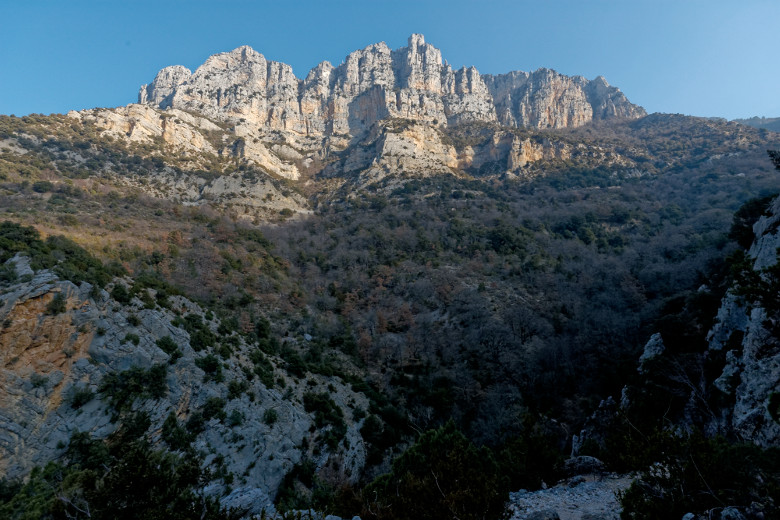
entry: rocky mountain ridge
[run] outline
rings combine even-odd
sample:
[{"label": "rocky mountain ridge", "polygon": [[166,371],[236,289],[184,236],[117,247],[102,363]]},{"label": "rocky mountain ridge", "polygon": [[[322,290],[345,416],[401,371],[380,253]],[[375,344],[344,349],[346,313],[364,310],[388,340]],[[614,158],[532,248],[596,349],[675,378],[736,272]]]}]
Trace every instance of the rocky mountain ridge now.
[{"label": "rocky mountain ridge", "polygon": [[610,86],[602,76],[590,81],[579,76],[567,77],[549,69],[482,76],[473,66],[454,71],[442,58],[441,51],[425,41],[423,34],[412,34],[406,47],[392,50],[383,42],[350,53],[339,67],[324,61],[310,71],[304,80],[297,79],[289,65],[269,60],[248,46],[212,56],[194,72],[179,65],[163,68],[151,83],[140,87],[138,103],[157,107],[191,110],[224,121],[245,121],[266,131],[280,131],[315,137],[361,135],[380,119],[401,118],[422,121],[437,127],[467,122],[492,122],[511,127],[559,128],[580,126],[592,120],[639,117],[646,114],[642,108],[630,103],[618,89]]},{"label": "rocky mountain ridge", "polygon": [[[337,67],[325,61],[310,71],[304,79],[297,79],[289,65],[269,60],[248,46],[212,56],[193,72],[180,65],[163,68],[152,82],[140,88],[137,105],[72,113],[118,138],[144,143],[161,140],[169,150],[189,156],[199,167],[204,162],[196,157],[203,154],[237,160],[281,179],[304,180],[321,173],[332,179],[334,171],[347,171],[351,180],[365,186],[390,175],[415,176],[438,174],[473,175],[489,162],[491,174],[528,177],[531,164],[545,158],[565,161],[579,154],[550,142],[530,144],[524,132],[573,128],[592,122],[633,119],[647,115],[643,109],[629,102],[623,93],[600,77],[588,82],[583,76],[569,77],[549,69],[483,76],[473,67],[455,70],[442,59],[442,52],[414,33],[404,48],[392,50],[383,42],[353,52]],[[492,146],[455,146],[449,135],[472,125],[493,128]],[[636,166],[630,161],[616,157],[606,162],[622,170]],[[518,140],[506,133],[518,132]]]}]

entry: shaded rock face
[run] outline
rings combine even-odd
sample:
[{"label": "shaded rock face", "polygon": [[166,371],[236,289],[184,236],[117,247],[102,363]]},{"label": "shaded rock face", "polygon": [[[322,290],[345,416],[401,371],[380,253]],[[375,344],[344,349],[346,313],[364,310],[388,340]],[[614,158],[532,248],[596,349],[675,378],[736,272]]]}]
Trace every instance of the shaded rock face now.
[{"label": "shaded rock face", "polygon": [[[356,478],[365,462],[365,450],[358,424],[347,419],[346,440],[336,448],[313,452],[301,446],[316,444],[315,420],[300,402],[304,391],[327,392],[337,406],[347,411],[348,403],[367,408],[366,398],[333,378],[309,377],[311,383],[286,377],[286,390],[265,387],[257,378],[247,380],[245,368],[253,366],[246,356],[253,347],[237,336],[233,338],[238,347],[229,359],[219,359],[224,381],[209,379],[196,361],[210,354],[205,350],[193,350],[189,333],[176,324],[176,315],[198,315],[213,332],[217,330],[219,321],[210,319],[199,306],[181,297],[169,297],[169,308],[151,308],[135,297],[128,305],[117,302],[104,290],[98,291],[85,282],[78,285],[59,279],[49,271],[32,272],[25,257],[9,259],[27,280],[2,289],[0,297],[0,478],[24,477],[32,468],[62,455],[72,434],[79,430],[101,440],[115,431],[121,422],[110,405],[110,396],[100,388],[106,376],[133,368],[147,369],[160,364],[166,366],[165,395],[161,398],[137,397],[130,405],[130,410],[148,412],[151,422],[149,437],[161,446],[162,425],[171,413],[183,424],[213,398],[223,399],[226,418],[210,418],[192,443],[205,457],[206,466],[221,457],[227,471],[236,476],[230,496],[223,497],[227,505],[238,505],[250,500],[252,511],[273,510],[272,500],[285,474],[305,456],[314,461],[318,469],[328,466],[333,457]],[[156,343],[168,336],[182,353],[175,363]],[[239,395],[230,395],[227,384],[234,380],[248,385]],[[206,491],[220,496],[227,489],[221,481],[214,481]],[[285,377],[279,360],[269,357],[278,377]],[[267,411],[274,410],[276,420],[270,424],[264,418]],[[56,312],[51,311],[54,297],[64,302]],[[73,400],[77,391],[82,397],[79,403]]]},{"label": "shaded rock face", "polygon": [[[776,446],[780,441],[780,422],[771,416],[772,396],[780,394],[780,345],[777,338],[770,328],[778,326],[768,321],[767,311],[759,306],[747,304],[730,292],[724,299],[718,312],[717,321],[708,335],[709,352],[714,355],[725,350],[726,363],[721,374],[713,383],[716,388],[734,401],[733,407],[726,411],[725,426],[745,441],[754,442],[762,447]],[[761,217],[754,226],[755,241],[747,254],[753,261],[753,270],[760,271],[777,263],[780,244],[780,198],[775,200],[767,215]],[[712,424],[713,429],[723,428],[721,424]]]},{"label": "shaded rock face", "polygon": [[553,128],[576,127],[595,119],[632,118],[646,115],[642,108],[630,103],[618,89],[610,86],[602,77],[589,81],[581,77],[568,77],[545,68],[532,73],[516,72],[494,76],[483,76],[473,67],[454,70],[442,60],[441,51],[425,41],[423,35],[415,34],[408,39],[408,46],[393,51],[382,42],[351,53],[337,68],[326,61],[312,69],[303,80],[297,79],[289,65],[269,60],[248,46],[212,56],[193,73],[181,66],[167,67],[161,70],[150,84],[141,87],[138,97],[139,104],[195,111],[217,120],[246,121],[266,131],[284,131],[306,136],[359,135],[365,132],[379,119],[404,118],[440,126],[452,125],[470,121],[493,122],[515,127]]},{"label": "shaded rock face", "polygon": [[[676,427],[684,431],[694,426],[701,427],[709,435],[725,435],[766,448],[777,446],[780,441],[780,350],[777,314],[761,307],[760,303],[739,295],[737,288],[731,288],[721,300],[714,324],[707,334],[707,348],[700,356],[701,365],[719,363],[722,368],[710,375],[701,374],[701,379],[691,386],[690,396],[683,412],[675,421]],[[752,269],[765,279],[769,275],[762,271],[777,264],[780,248],[780,198],[776,198],[764,216],[760,217],[753,227],[755,238],[748,254]],[[631,388],[624,387],[619,405],[610,397],[601,403],[598,410],[589,418],[580,434],[572,438],[572,455],[578,455],[585,441],[591,441],[605,447],[606,434],[612,427],[620,409],[627,410],[633,406]],[[637,368],[639,375],[646,375],[656,361],[664,362],[667,351],[660,334],[654,334],[646,343]],[[701,413],[702,404],[706,405],[706,413]]]}]

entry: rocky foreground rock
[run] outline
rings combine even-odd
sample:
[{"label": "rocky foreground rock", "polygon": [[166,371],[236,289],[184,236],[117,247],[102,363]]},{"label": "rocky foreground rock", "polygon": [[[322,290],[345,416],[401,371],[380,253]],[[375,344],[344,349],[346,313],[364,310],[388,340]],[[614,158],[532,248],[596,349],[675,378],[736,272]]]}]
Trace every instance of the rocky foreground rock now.
[{"label": "rocky foreground rock", "polygon": [[633,481],[633,477],[616,475],[600,476],[590,474],[575,476],[547,489],[531,492],[523,490],[511,493],[508,508],[511,520],[619,520],[621,509],[618,499],[619,493],[625,491]]}]

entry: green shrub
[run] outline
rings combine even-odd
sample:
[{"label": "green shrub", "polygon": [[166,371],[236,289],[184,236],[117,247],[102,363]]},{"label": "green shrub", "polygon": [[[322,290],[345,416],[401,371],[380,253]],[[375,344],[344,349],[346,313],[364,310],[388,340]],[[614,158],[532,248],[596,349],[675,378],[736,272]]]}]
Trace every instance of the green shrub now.
[{"label": "green shrub", "polygon": [[167,354],[170,356],[169,363],[171,364],[175,364],[178,358],[182,357],[182,353],[177,344],[170,336],[164,336],[156,341],[156,345]]},{"label": "green shrub", "polygon": [[30,377],[30,381],[34,389],[35,388],[43,388],[47,385],[48,381],[48,377],[41,375],[37,373],[32,373]]},{"label": "green shrub", "polygon": [[242,393],[246,392],[249,388],[249,384],[246,380],[231,379],[228,384],[228,399],[230,400],[238,398]]},{"label": "green shrub", "polygon": [[208,398],[201,411],[205,422],[213,418],[217,418],[221,422],[225,420],[226,416],[224,409],[226,402],[224,399],[217,397]]},{"label": "green shrub", "polygon": [[269,320],[263,317],[262,317],[257,321],[255,329],[258,339],[266,339],[270,337],[271,333],[271,326]]},{"label": "green shrub", "polygon": [[270,426],[277,422],[278,418],[278,414],[276,410],[268,408],[264,413],[263,418],[264,423]]},{"label": "green shrub", "polygon": [[202,369],[205,373],[203,381],[205,382],[212,380],[219,382],[223,381],[222,365],[218,358],[212,354],[209,354],[203,357],[195,359],[195,365]]},{"label": "green shrub", "polygon": [[688,436],[680,438],[669,435],[654,448],[659,458],[620,497],[623,512],[621,518],[628,520],[648,520],[672,518],[679,518],[690,512],[704,517],[709,511],[729,505],[742,505],[754,502],[777,504],[780,498],[780,449],[774,448],[763,450],[752,444],[731,444],[722,438],[707,439],[698,431]]},{"label": "green shrub", "polygon": [[103,379],[98,390],[107,397],[112,408],[118,412],[129,408],[136,399],[146,399],[151,398],[158,399],[164,397],[167,392],[167,368],[165,364],[158,364],[146,369],[139,367],[133,367],[125,371],[109,373]]},{"label": "green shrub", "polygon": [[205,425],[206,421],[203,415],[200,411],[194,411],[190,416],[187,421],[185,426],[187,431],[195,435],[200,433],[205,430]]},{"label": "green shrub", "polygon": [[308,366],[301,356],[294,349],[287,347],[282,350],[281,355],[282,359],[284,359],[286,363],[286,368],[289,373],[299,378],[302,378],[308,370]]},{"label": "green shrub", "polygon": [[0,283],[12,283],[16,281],[18,277],[15,266],[10,264],[0,264]]},{"label": "green shrub", "polygon": [[315,425],[319,428],[324,428],[330,425],[330,428],[321,435],[323,441],[331,450],[335,449],[346,433],[346,425],[343,418],[343,410],[325,393],[320,393],[306,392],[303,396],[304,409],[308,412],[314,414]]},{"label": "green shrub", "polygon": [[73,409],[78,409],[93,399],[95,395],[93,391],[87,387],[73,387],[70,393],[69,398],[70,404]]},{"label": "green shrub", "polygon": [[183,451],[189,449],[192,439],[186,429],[181,426],[174,412],[170,412],[163,424],[161,434],[163,441],[165,441],[171,449],[178,451]]},{"label": "green shrub", "polygon": [[52,182],[48,181],[35,181],[32,186],[32,190],[38,193],[44,193],[52,191],[54,186]]},{"label": "green shrub", "polygon": [[229,415],[227,419],[228,425],[232,427],[239,426],[243,423],[245,418],[243,413],[236,409],[234,409]]},{"label": "green shrub", "polygon": [[49,303],[47,306],[47,314],[52,315],[56,315],[62,313],[66,311],[66,299],[63,293],[57,293]]},{"label": "green shrub", "polygon": [[308,509],[314,506],[311,499],[311,488],[315,488],[315,483],[319,483],[315,476],[316,467],[313,461],[305,459],[299,463],[294,465],[284,478],[278,489],[275,499],[275,503],[278,509],[283,512],[294,510]]},{"label": "green shrub", "polygon": [[767,214],[771,202],[773,201],[777,194],[773,194],[765,197],[760,197],[751,199],[744,203],[734,214],[732,226],[728,237],[736,241],[743,249],[749,249],[755,238],[753,231],[753,226],[760,217]]},{"label": "green shrub", "polygon": [[129,292],[125,286],[121,283],[116,283],[110,292],[110,296],[119,303],[124,304],[129,304],[131,300],[131,296]]},{"label": "green shrub", "polygon": [[391,472],[377,478],[364,492],[369,501],[367,505],[380,519],[415,520],[422,518],[453,518],[478,520],[500,518],[504,511],[504,503],[507,498],[506,483],[492,454],[488,448],[476,448],[455,427],[451,420],[445,426],[425,433],[407,450],[393,462]]},{"label": "green shrub", "polygon": [[179,320],[179,325],[183,327],[190,335],[190,346],[196,351],[215,346],[217,338],[215,334],[210,329],[206,323],[204,323],[200,316],[195,314],[188,314],[183,320]]},{"label": "green shrub", "polygon": [[258,375],[262,383],[268,388],[274,388],[274,370],[273,366],[260,349],[255,349],[249,353],[249,358],[255,364],[254,373]]},{"label": "green shrub", "polygon": [[202,497],[197,490],[201,488],[205,476],[201,468],[202,461],[192,451],[179,455],[162,450],[155,450],[144,437],[135,435],[145,421],[139,420],[137,425],[132,425],[133,433],[123,428],[105,441],[92,440],[87,433],[76,433],[72,436],[63,463],[50,462],[44,468],[36,467],[24,482],[0,482],[0,518],[12,520],[22,520],[44,518],[89,518],[96,520],[146,518],[164,518],[172,520],[199,518],[206,520],[232,520],[240,517],[239,513],[221,510],[216,499]]},{"label": "green shrub", "polygon": [[156,303],[162,307],[169,307],[168,296],[180,294],[181,292],[165,280],[164,280],[160,274],[154,271],[143,271],[135,275],[130,292],[133,296],[138,295],[144,302],[147,307],[153,307],[154,303],[151,299],[148,289],[155,290],[155,295]]},{"label": "green shrub", "polygon": [[555,482],[563,476],[560,471],[563,461],[561,453],[554,439],[534,432],[529,426],[526,431],[507,440],[496,452],[496,457],[501,468],[501,472],[509,481],[510,489],[539,489],[543,482]]}]

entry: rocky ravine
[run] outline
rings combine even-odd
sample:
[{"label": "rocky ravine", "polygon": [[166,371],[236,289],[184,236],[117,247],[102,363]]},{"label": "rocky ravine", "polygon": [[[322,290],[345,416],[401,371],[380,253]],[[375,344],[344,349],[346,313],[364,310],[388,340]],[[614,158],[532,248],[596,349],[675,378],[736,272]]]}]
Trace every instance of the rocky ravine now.
[{"label": "rocky ravine", "polygon": [[[244,368],[253,366],[247,356],[254,347],[235,335],[234,355],[220,361],[224,382],[214,381],[195,362],[211,353],[207,350],[196,351],[192,348],[190,334],[175,322],[177,314],[198,316],[215,332],[220,322],[183,297],[170,297],[170,308],[152,307],[136,298],[126,305],[117,302],[105,290],[95,291],[86,281],[79,285],[61,280],[49,271],[33,272],[24,256],[10,259],[24,281],[4,289],[0,297],[0,477],[14,478],[26,475],[32,468],[62,455],[73,432],[89,432],[94,438],[104,438],[117,429],[109,397],[99,389],[106,376],[136,367],[147,369],[159,363],[167,367],[166,395],[161,399],[137,398],[131,410],[148,412],[152,423],[149,431],[153,440],[160,441],[162,424],[171,412],[182,422],[201,409],[211,397],[224,399],[225,419],[211,418],[192,445],[206,456],[206,465],[224,456],[224,468],[234,476],[229,496],[225,484],[216,480],[210,488],[226,506],[250,507],[250,511],[273,510],[272,500],[283,477],[303,457],[309,457],[322,469],[335,456],[347,478],[357,477],[365,459],[364,443],[350,412],[355,407],[367,408],[366,398],[337,379],[310,375],[304,382],[286,374],[271,356],[277,379],[284,378],[286,387],[268,388],[256,378],[248,381]],[[344,440],[334,451],[319,443],[315,437],[322,432],[300,402],[305,392],[326,392],[344,412],[347,429]],[[174,364],[156,342],[167,335],[175,342],[182,355]],[[231,381],[247,381],[247,388],[237,396],[231,396],[226,385]],[[64,296],[65,310],[54,315],[47,310],[56,296]],[[73,405],[76,391],[89,395],[88,401]],[[267,409],[276,411],[276,422],[263,419]]]},{"label": "rocky ravine", "polygon": [[[196,362],[212,352],[192,349],[192,336],[177,323],[177,316],[197,316],[214,332],[220,322],[184,297],[169,297],[170,306],[152,308],[137,297],[125,305],[85,282],[75,285],[46,270],[33,272],[26,257],[16,256],[10,260],[22,282],[6,287],[0,296],[0,478],[25,477],[32,468],[62,456],[73,433],[88,432],[93,438],[104,439],[120,426],[110,403],[112,397],[100,388],[106,376],[133,369],[166,365],[166,395],[161,398],[137,397],[130,410],[147,412],[151,420],[150,438],[162,444],[162,424],[172,412],[181,423],[204,408],[209,399],[224,398],[226,418],[212,417],[193,443],[209,466],[224,459],[224,473],[235,477],[229,485],[219,477],[208,485],[207,492],[220,496],[223,506],[239,508],[255,514],[274,511],[273,498],[286,473],[306,456],[314,461],[318,470],[329,471],[335,460],[346,481],[359,476],[366,454],[360,430],[363,421],[351,421],[351,409],[368,407],[367,399],[336,379],[309,374],[304,382],[283,372],[280,361],[271,357],[277,376],[285,379],[286,388],[267,388],[255,377],[238,397],[229,393],[227,382],[246,380],[247,357],[253,346],[236,336],[236,353],[228,359],[220,359],[224,381],[210,379]],[[546,490],[510,493],[507,512],[515,519],[540,518],[540,514],[556,514],[551,519],[616,518],[620,511],[616,493],[630,485],[631,477],[585,473],[565,480]],[[347,426],[345,440],[333,451],[316,441],[322,430],[315,427],[315,419],[301,404],[303,392],[326,392],[343,411]],[[158,340],[169,336],[179,348],[182,356],[171,363],[171,356],[158,347]],[[58,297],[64,298],[64,311],[51,313],[51,302]],[[270,425],[263,416],[269,409],[276,412],[278,419]],[[90,396],[75,405],[74,395],[85,392]],[[124,284],[126,280],[116,279],[113,284]]]}]

